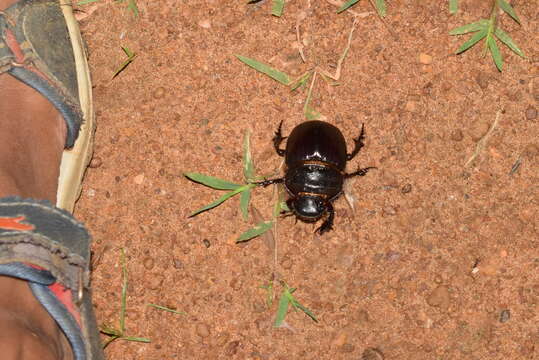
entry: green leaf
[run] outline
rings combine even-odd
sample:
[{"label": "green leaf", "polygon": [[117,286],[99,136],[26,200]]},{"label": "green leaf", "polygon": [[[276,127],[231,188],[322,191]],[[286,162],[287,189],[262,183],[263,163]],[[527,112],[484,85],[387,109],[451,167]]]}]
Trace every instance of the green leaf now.
[{"label": "green leaf", "polygon": [[514,52],[518,55],[524,58],[527,58],[524,54],[513,41],[509,35],[505,32],[499,28],[497,27],[494,32],[495,36],[507,46]]},{"label": "green leaf", "polygon": [[387,12],[386,7],[385,0],[375,0],[375,3],[376,9],[380,17],[385,17]]},{"label": "green leaf", "polygon": [[225,194],[218,199],[211,203],[196,211],[189,215],[189,217],[192,217],[200,213],[208,210],[214,208],[233,196],[243,191],[244,191],[250,187],[254,187],[255,186],[251,184],[247,184]]},{"label": "green leaf", "polygon": [[247,189],[240,194],[240,209],[242,213],[244,219],[248,219],[248,213],[249,205],[251,194],[251,189]]},{"label": "green leaf", "polygon": [[290,80],[287,74],[271,67],[265,64],[253,59],[240,55],[235,55],[238,59],[247,65],[260,72],[265,74],[271,78],[285,85],[290,85]]},{"label": "green leaf", "polygon": [[479,31],[488,27],[490,21],[483,19],[476,22],[465,25],[454,29],[449,32],[450,35],[460,35],[465,34],[471,32]]},{"label": "green leaf", "polygon": [[316,322],[318,322],[318,320],[314,314],[307,308],[305,307],[294,299],[292,303],[293,306],[300,309],[302,311],[307,315],[313,320]]},{"label": "green leaf", "polygon": [[129,341],[137,342],[150,343],[151,341],[150,339],[141,337],[134,337],[129,336],[125,337],[121,337],[118,339]]},{"label": "green leaf", "polygon": [[312,74],[312,73],[308,71],[304,74],[298,79],[291,84],[293,84],[291,87],[291,91],[294,91],[301,86],[303,86],[308,80]]},{"label": "green leaf", "polygon": [[519,24],[520,24],[520,21],[516,13],[509,3],[507,1],[503,0],[498,0],[498,3],[501,9],[505,11],[508,14]]},{"label": "green leaf", "polygon": [[449,11],[452,15],[453,14],[457,13],[458,9],[458,0],[449,0]]},{"label": "green leaf", "polygon": [[215,189],[222,190],[235,190],[242,186],[242,185],[229,182],[225,180],[218,178],[193,172],[183,173],[184,176],[193,181]]},{"label": "green leaf", "polygon": [[287,291],[285,291],[281,296],[279,302],[278,309],[274,325],[274,327],[280,327],[282,324],[287,314],[290,301],[288,294],[287,296]]},{"label": "green leaf", "polygon": [[250,182],[253,178],[254,172],[254,167],[252,159],[252,157],[250,149],[250,133],[247,129],[245,136],[244,135],[243,150],[243,167],[244,177],[246,181],[246,182]]},{"label": "green leaf", "polygon": [[490,36],[487,40],[488,49],[489,48],[493,58],[495,64],[499,71],[501,72],[503,67],[503,62],[501,54],[494,38]]},{"label": "green leaf", "polygon": [[273,0],[272,11],[272,15],[277,17],[281,17],[281,15],[282,15],[285,3],[285,0]]},{"label": "green leaf", "polygon": [[170,308],[155,304],[150,303],[146,305],[157,309],[173,313],[181,315],[186,315],[188,314],[182,311],[178,311]]},{"label": "green leaf", "polygon": [[273,221],[264,221],[254,226],[253,228],[249,229],[240,235],[236,241],[236,243],[238,243],[246,241],[258,236],[264,233],[270,229],[273,225]]},{"label": "green leaf", "polygon": [[127,268],[125,256],[125,250],[123,247],[121,250],[121,264],[123,281],[122,285],[121,296],[120,321],[120,327],[119,334],[123,335],[125,328],[125,323],[126,303],[127,299],[128,281]]},{"label": "green leaf", "polygon": [[340,13],[346,10],[358,2],[360,1],[358,0],[348,0],[347,2],[340,7],[337,11],[337,13]]},{"label": "green leaf", "polygon": [[77,1],[77,5],[84,5],[95,2],[100,1],[98,0],[82,0],[78,2]]},{"label": "green leaf", "polygon": [[461,45],[461,47],[457,50],[456,54],[459,54],[467,50],[478,42],[486,36],[488,31],[488,27],[477,32],[471,38]]},{"label": "green leaf", "polygon": [[121,48],[127,56],[128,57],[120,66],[113,75],[112,78],[113,79],[118,75],[135,59],[137,55],[126,47],[124,47],[122,46]]}]

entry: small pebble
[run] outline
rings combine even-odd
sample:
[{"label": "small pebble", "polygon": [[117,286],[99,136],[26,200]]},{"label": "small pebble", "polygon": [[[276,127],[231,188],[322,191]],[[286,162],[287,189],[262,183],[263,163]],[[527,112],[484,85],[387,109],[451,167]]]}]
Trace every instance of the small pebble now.
[{"label": "small pebble", "polygon": [[153,91],[152,95],[154,99],[160,99],[164,97],[165,93],[165,89],[162,87],[158,87]]},{"label": "small pebble", "polygon": [[456,142],[458,142],[462,141],[464,137],[463,132],[459,129],[455,129],[457,130],[453,130],[450,135],[450,139]]},{"label": "small pebble", "polygon": [[206,19],[202,19],[204,20],[200,20],[198,23],[199,26],[205,29],[207,29],[211,28],[211,24],[210,20]]},{"label": "small pebble", "polygon": [[143,261],[143,265],[146,270],[150,270],[154,268],[155,263],[154,259],[150,257],[146,257]]},{"label": "small pebble", "polygon": [[102,164],[102,160],[101,158],[96,156],[91,159],[89,166],[91,168],[99,168]]},{"label": "small pebble", "polygon": [[505,309],[501,311],[499,320],[501,323],[505,323],[505,322],[509,321],[511,314],[509,309]]},{"label": "small pebble", "polygon": [[531,105],[526,109],[525,114],[527,120],[535,120],[537,117],[537,109]]},{"label": "small pebble", "polygon": [[90,197],[94,197],[96,193],[97,192],[93,189],[88,189],[87,191],[87,195]]},{"label": "small pebble", "polygon": [[477,120],[473,122],[469,130],[469,134],[474,141],[479,141],[488,131],[490,126],[488,122],[486,120],[478,119]]},{"label": "small pebble", "polygon": [[173,259],[173,267],[176,269],[182,269],[183,267],[183,263],[178,259]]},{"label": "small pebble", "polygon": [[209,248],[211,245],[210,241],[207,239],[203,239],[203,243],[206,248]]},{"label": "small pebble", "polygon": [[424,53],[421,53],[419,56],[419,61],[421,64],[428,65],[432,63],[432,56]]},{"label": "small pebble", "polygon": [[207,325],[203,324],[197,324],[196,327],[196,334],[201,337],[203,338],[207,338],[210,334],[210,330]]},{"label": "small pebble", "polygon": [[135,184],[140,185],[144,182],[144,174],[140,174],[136,176],[135,176],[133,180]]},{"label": "small pebble", "polygon": [[231,288],[236,291],[240,289],[241,289],[242,285],[241,279],[240,281],[239,278],[236,277],[231,280],[230,285]]},{"label": "small pebble", "polygon": [[430,306],[443,308],[447,308],[450,304],[450,296],[449,291],[447,287],[443,285],[440,285],[432,291],[430,295],[428,296],[426,301]]},{"label": "small pebble", "polygon": [[373,348],[367,348],[363,353],[361,359],[364,360],[384,360],[385,358],[383,354],[379,349]]},{"label": "small pebble", "polygon": [[387,216],[394,216],[397,214],[397,210],[396,208],[391,206],[386,206],[388,207],[383,208],[382,212],[382,216],[386,217]]},{"label": "small pebble", "polygon": [[401,189],[401,193],[406,194],[411,192],[412,190],[412,185],[408,183],[409,184],[405,184]]}]

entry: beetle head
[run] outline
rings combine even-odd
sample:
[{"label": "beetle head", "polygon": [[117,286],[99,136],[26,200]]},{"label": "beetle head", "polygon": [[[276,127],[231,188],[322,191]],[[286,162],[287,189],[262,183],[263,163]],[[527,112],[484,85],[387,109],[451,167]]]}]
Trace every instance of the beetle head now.
[{"label": "beetle head", "polygon": [[314,222],[318,220],[325,213],[327,209],[325,201],[323,198],[315,196],[298,196],[298,197],[291,199],[290,204],[292,209],[298,218],[303,221],[308,222]]}]

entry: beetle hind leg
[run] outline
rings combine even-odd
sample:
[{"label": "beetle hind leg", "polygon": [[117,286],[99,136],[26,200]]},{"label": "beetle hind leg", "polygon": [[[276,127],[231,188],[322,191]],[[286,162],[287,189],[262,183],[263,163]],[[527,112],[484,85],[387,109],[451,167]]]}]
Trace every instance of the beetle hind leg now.
[{"label": "beetle hind leg", "polygon": [[334,209],[332,204],[328,202],[327,207],[328,216],[327,218],[322,224],[322,225],[314,231],[321,235],[331,230],[332,230],[333,226],[334,218]]},{"label": "beetle hind leg", "polygon": [[353,151],[349,154],[347,154],[347,160],[351,160],[361,149],[364,145],[365,134],[364,131],[364,124],[362,124],[362,126],[360,134],[358,138],[353,139],[355,144]]},{"label": "beetle hind leg", "polygon": [[374,169],[378,169],[375,167],[368,167],[366,168],[361,168],[354,172],[349,174],[345,174],[344,177],[347,178],[353,177],[356,176],[365,176],[368,172],[369,170]]},{"label": "beetle hind leg", "polygon": [[259,182],[254,182],[255,185],[260,186],[266,187],[272,184],[284,183],[284,179],[282,178],[278,178],[276,179],[267,179],[263,181]]},{"label": "beetle hind leg", "polygon": [[283,121],[281,121],[277,130],[274,135],[273,140],[274,147],[278,155],[283,156],[285,155],[285,151],[284,149],[280,149],[280,145],[284,139],[286,139],[287,138],[282,136],[282,125]]}]

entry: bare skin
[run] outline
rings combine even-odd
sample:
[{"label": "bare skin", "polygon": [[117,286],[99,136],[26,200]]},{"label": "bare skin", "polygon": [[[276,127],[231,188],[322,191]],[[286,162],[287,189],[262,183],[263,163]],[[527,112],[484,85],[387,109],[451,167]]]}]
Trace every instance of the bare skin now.
[{"label": "bare skin", "polygon": [[[19,196],[25,198],[46,199],[55,204],[60,161],[65,142],[66,128],[64,121],[54,107],[36,91],[7,74],[1,74],[0,82],[0,197]],[[27,282],[0,275],[0,346],[3,360],[72,360],[73,356],[71,348],[66,338],[55,322],[32,294]],[[18,0],[0,0],[0,10],[5,9]]]}]

